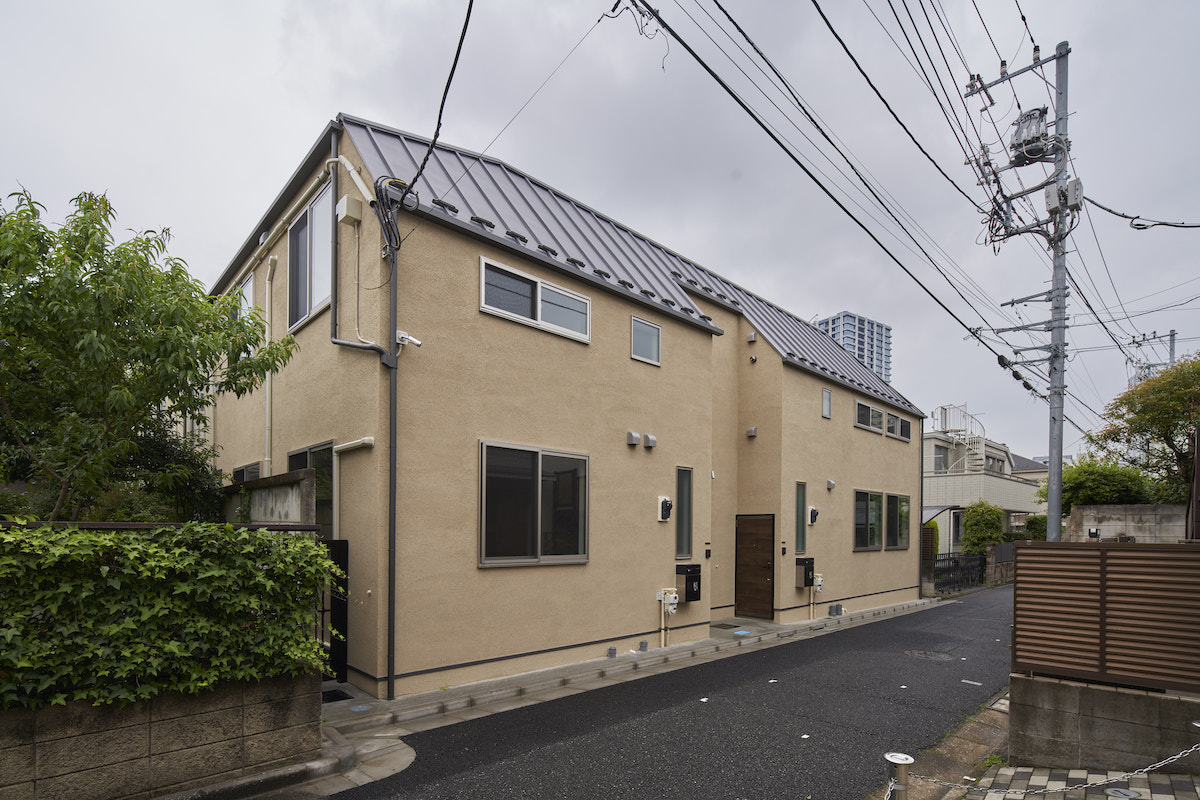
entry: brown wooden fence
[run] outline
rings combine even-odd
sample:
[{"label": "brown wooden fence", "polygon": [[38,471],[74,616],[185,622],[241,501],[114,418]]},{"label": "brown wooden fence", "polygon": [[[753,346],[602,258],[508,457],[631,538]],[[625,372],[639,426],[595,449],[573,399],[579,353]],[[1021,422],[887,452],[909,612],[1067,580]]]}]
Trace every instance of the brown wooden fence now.
[{"label": "brown wooden fence", "polygon": [[1016,544],[1012,670],[1016,673],[1088,680],[1147,689],[1200,691],[1200,545],[1109,543],[1032,542]]}]

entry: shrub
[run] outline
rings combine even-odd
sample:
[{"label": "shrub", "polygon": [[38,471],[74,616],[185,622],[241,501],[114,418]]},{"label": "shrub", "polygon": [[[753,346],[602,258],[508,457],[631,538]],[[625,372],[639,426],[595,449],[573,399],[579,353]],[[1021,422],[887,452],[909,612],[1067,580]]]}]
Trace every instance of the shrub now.
[{"label": "shrub", "polygon": [[310,535],[236,529],[230,525],[189,523],[181,527],[140,530],[85,530],[66,526],[0,527],[0,708],[32,708],[84,699],[96,705],[139,701],[166,691],[196,693],[219,682],[311,673],[322,666],[323,652],[312,634],[313,610],[336,569]]},{"label": "shrub", "polygon": [[1038,541],[1045,541],[1047,534],[1047,519],[1046,515],[1031,515],[1026,518],[1025,527],[1025,537],[1016,537]]},{"label": "shrub", "polygon": [[999,545],[1003,540],[1005,514],[1004,510],[985,501],[980,500],[963,509],[962,553],[985,553],[987,544],[995,543]]}]

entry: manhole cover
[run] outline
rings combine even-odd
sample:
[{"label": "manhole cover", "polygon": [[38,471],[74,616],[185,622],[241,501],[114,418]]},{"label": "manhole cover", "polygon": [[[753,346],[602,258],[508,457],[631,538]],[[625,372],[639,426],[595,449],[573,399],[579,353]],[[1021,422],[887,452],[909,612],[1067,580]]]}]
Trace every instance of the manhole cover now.
[{"label": "manhole cover", "polygon": [[944,661],[952,660],[952,656],[948,654],[934,651],[929,651],[907,650],[906,655],[927,660]]},{"label": "manhole cover", "polygon": [[331,689],[322,691],[322,703],[328,703],[352,699],[351,695],[339,689]]},{"label": "manhole cover", "polygon": [[713,623],[709,627],[724,630],[731,630],[739,627],[738,625],[727,623]]}]

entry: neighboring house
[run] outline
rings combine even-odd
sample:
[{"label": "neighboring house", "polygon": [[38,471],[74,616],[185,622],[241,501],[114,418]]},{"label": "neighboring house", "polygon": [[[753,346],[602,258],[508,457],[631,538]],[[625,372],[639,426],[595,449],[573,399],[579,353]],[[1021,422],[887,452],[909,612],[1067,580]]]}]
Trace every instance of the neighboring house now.
[{"label": "neighboring house", "polygon": [[815,324],[821,331],[826,333],[887,382],[891,382],[891,326],[875,320],[846,311],[842,311],[833,316],[817,320]]},{"label": "neighboring house", "polygon": [[[411,181],[429,146],[428,140],[342,114],[329,125],[215,285],[212,293],[236,292],[263,311],[272,338],[293,333],[299,348],[290,363],[253,395],[218,397],[211,423],[221,468],[245,479],[315,468],[318,517],[326,536],[348,540],[350,603],[348,639],[350,681],[378,695],[407,693],[604,656],[608,651],[708,638],[710,622],[738,615],[788,623],[825,615],[832,603],[849,612],[917,599],[919,559],[911,510],[920,507],[921,411],[822,333],[799,318],[499,161],[439,143],[411,194],[387,176]],[[661,634],[659,590],[676,586],[689,571],[699,576],[698,597],[685,595]],[[797,555],[814,559],[824,592],[797,587]],[[379,187],[381,217],[396,219],[387,247],[374,213],[374,186]],[[674,505],[664,521],[663,498]]]},{"label": "neighboring house", "polygon": [[[1040,488],[1048,482],[1049,470],[1047,463],[1033,459],[1026,458],[1016,454],[1012,454],[1012,468],[1011,473],[1015,477],[1034,482]],[[1046,500],[1038,501],[1036,513],[1044,515],[1048,508]]]},{"label": "neighboring house", "polygon": [[1006,531],[1022,530],[1027,516],[1038,513],[1037,482],[1014,474],[1014,458],[1006,445],[987,438],[982,424],[961,406],[939,406],[932,414],[930,428],[923,434],[923,451],[924,463],[922,524],[935,520],[938,525],[938,552],[943,553],[961,552],[962,510],[981,499],[1006,511]]}]

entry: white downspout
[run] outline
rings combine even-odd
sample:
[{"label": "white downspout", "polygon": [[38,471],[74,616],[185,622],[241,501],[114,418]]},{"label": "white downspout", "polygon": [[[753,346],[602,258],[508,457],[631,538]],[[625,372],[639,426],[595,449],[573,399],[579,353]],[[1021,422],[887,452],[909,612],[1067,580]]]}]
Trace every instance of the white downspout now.
[{"label": "white downspout", "polygon": [[369,436],[333,446],[333,513],[334,524],[333,539],[340,539],[340,455],[345,452],[365,447],[374,447],[374,436]]},{"label": "white downspout", "polygon": [[[272,441],[273,373],[268,370],[264,382],[265,414],[265,441],[262,477],[270,477],[272,473]],[[268,260],[268,268],[265,283],[265,341],[269,343],[272,339],[273,304],[272,299],[272,283],[275,270],[279,259],[273,255]]]}]

